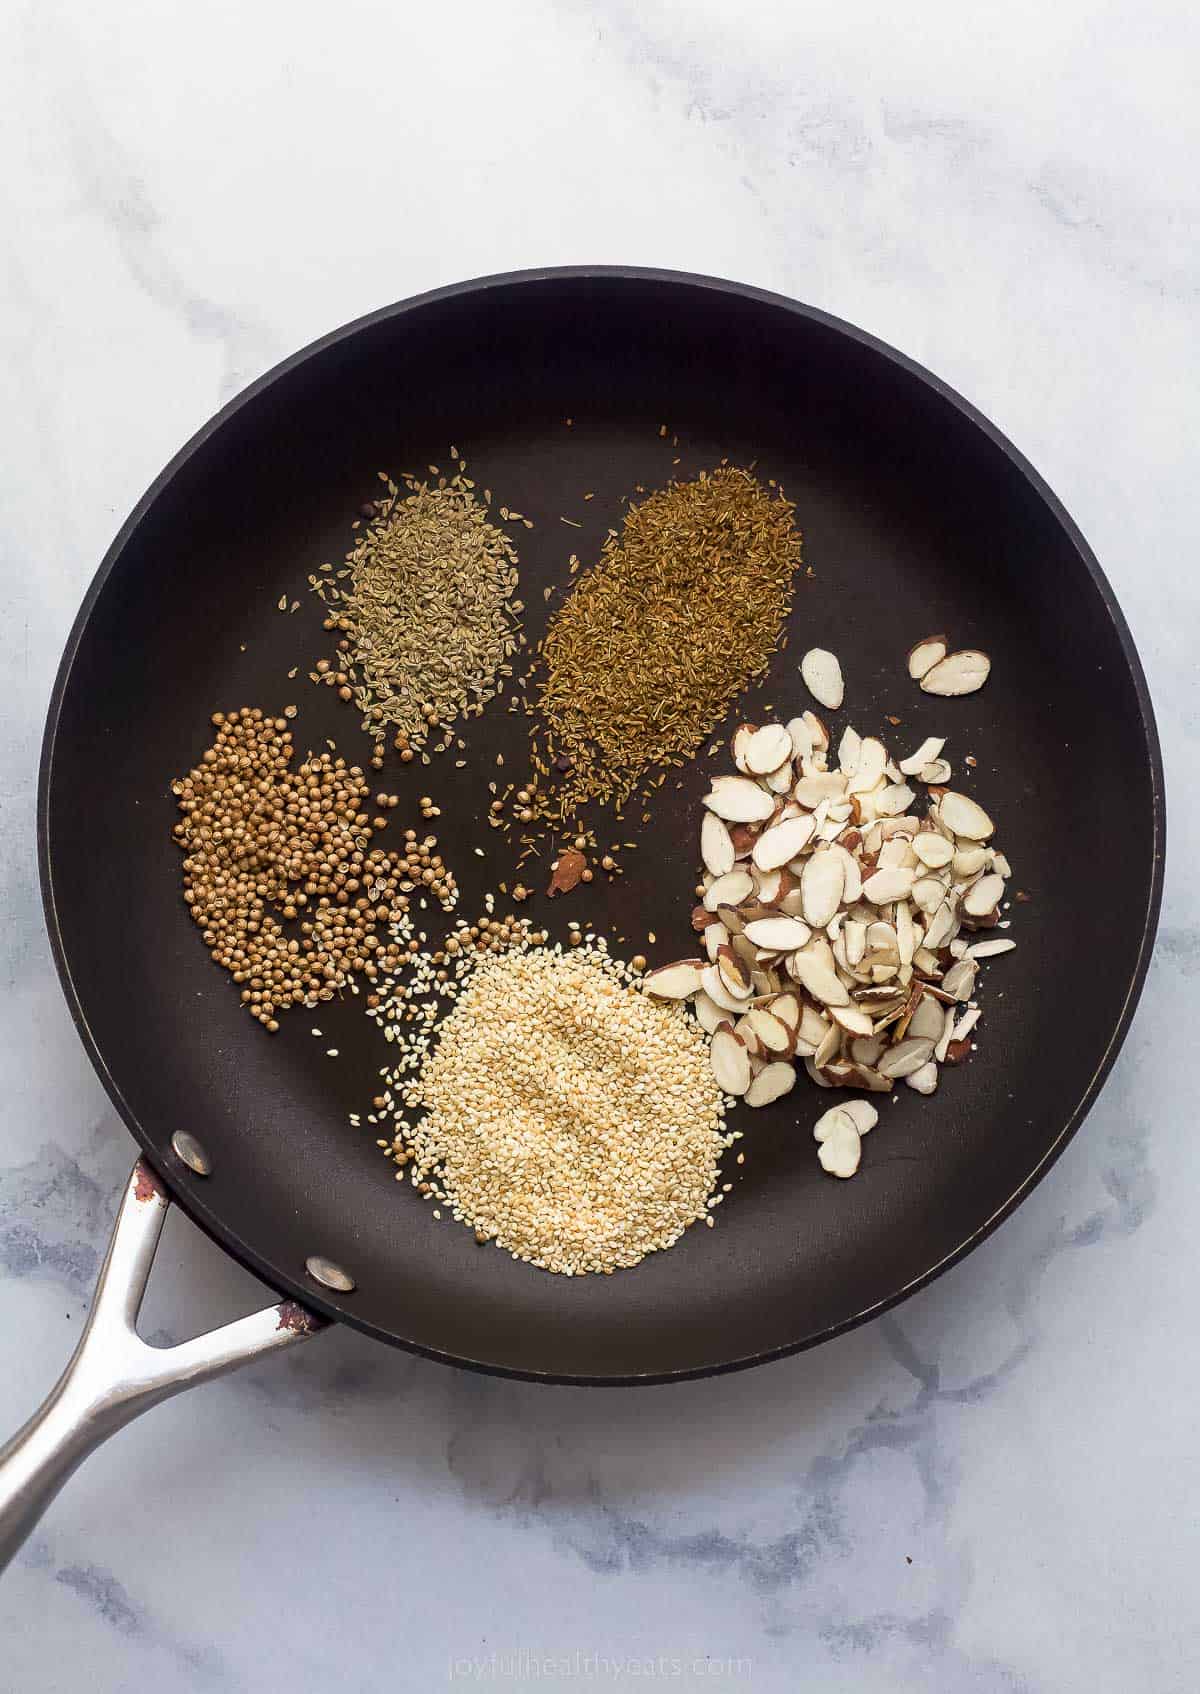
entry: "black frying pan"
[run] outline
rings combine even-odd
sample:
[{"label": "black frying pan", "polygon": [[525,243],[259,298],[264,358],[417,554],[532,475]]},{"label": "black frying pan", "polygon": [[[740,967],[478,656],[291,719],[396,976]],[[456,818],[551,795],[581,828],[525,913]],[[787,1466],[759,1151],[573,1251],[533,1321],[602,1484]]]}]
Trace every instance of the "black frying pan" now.
[{"label": "black frying pan", "polygon": [[[414,1351],[473,1368],[557,1382],[655,1382],[743,1367],[812,1345],[891,1306],[967,1252],[1031,1190],[1080,1124],[1117,1054],[1141,986],[1159,907],[1164,817],[1161,762],[1145,680],[1119,607],[1084,539],[1041,479],[996,430],[934,377],[869,336],[808,307],[737,285],[666,273],[592,267],[500,277],[439,291],[361,319],[286,361],[227,407],[166,468],[114,541],[77,617],[54,690],[42,759],[39,832],[47,924],[72,1014],[105,1086],[153,1167],[188,1214],[247,1267],[309,1308]],[[630,492],[730,459],[780,479],[795,502],[814,579],[799,583],[788,648],[730,723],[771,702],[785,718],[807,704],[796,663],[809,644],[835,649],[847,675],[846,720],[911,750],[927,732],[947,733],[957,781],[987,804],[1029,904],[1013,908],[1018,952],[988,968],[979,1053],[927,1100],[898,1089],[849,1184],[822,1176],[809,1126],[831,1100],[804,1082],[772,1109],[737,1114],[747,1156],[713,1230],[693,1229],[675,1249],[609,1278],[558,1279],[476,1245],[468,1229],[434,1218],[346,1113],[363,1108],[386,1050],[356,1001],[290,1013],[273,1040],[245,1016],[184,915],[169,782],[203,751],[214,707],[299,704],[296,739],[366,757],[356,715],[304,678],[326,646],[306,573],[345,551],[350,517],[375,488],[375,471],[443,464],[453,441],[482,485],[536,521],[519,543],[530,634],[543,629],[543,585],[560,579],[571,551],[591,560]],[[527,908],[562,938],[569,918],[593,919],[658,961],[690,951],[689,893],[706,761],[657,801],[623,881]],[[406,823],[421,792],[441,805],[440,840],[463,886],[464,915],[513,867],[497,838],[477,827],[499,752],[517,769],[526,725],[495,705],[470,730],[466,768],[388,765]],[[923,696],[905,675],[905,649],[933,629],[993,654],[993,675],[983,693],[947,702]],[[203,1143],[212,1174],[196,1176],[170,1148],[179,1129]],[[356,1287],[338,1294],[305,1272],[314,1253],[344,1268]],[[276,611],[282,594],[303,601],[295,615]]]}]

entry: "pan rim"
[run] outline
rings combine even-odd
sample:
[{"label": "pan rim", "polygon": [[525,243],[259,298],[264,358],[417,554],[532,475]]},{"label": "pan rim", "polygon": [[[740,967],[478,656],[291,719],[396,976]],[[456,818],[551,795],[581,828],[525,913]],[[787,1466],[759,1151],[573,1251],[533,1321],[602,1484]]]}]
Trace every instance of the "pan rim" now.
[{"label": "pan rim", "polygon": [[[1144,986],[1160,913],[1165,867],[1165,793],[1161,749],[1147,681],[1129,627],[1109,581],[1077,524],[1037,470],[992,422],[947,383],[898,349],[835,315],[780,294],[733,280],[655,267],[585,264],[495,273],[429,290],[357,317],[287,356],[233,397],[181,446],[141,496],[107,549],[72,622],[51,690],[39,762],[36,832],[43,912],[55,967],[73,1021],[89,1059],[116,1110],[186,1215],[217,1245],[268,1286],[375,1339],[442,1363],[490,1375],[557,1385],[619,1387],[659,1385],[740,1371],[805,1351],[881,1316],[939,1277],[979,1246],[1043,1179],[1075,1135],[1095,1101],[1123,1045]],[[329,348],[379,324],[442,301],[517,286],[561,281],[663,284],[749,300],[791,314],[851,340],[923,384],[997,448],[1048,509],[1081,561],[1111,622],[1135,693],[1152,788],[1152,859],[1136,961],[1118,1019],[1076,1106],[1034,1167],[992,1213],[949,1252],[897,1290],[836,1323],[770,1349],[677,1370],[601,1376],[533,1370],[462,1356],[399,1336],[355,1314],[351,1298],[342,1304],[298,1276],[285,1276],[228,1226],[190,1186],[179,1185],[162,1166],[161,1154],[111,1074],[73,980],[55,897],[49,834],[48,807],[59,720],[78,650],[93,610],[128,543],[164,488],[229,419],[290,373]]]}]

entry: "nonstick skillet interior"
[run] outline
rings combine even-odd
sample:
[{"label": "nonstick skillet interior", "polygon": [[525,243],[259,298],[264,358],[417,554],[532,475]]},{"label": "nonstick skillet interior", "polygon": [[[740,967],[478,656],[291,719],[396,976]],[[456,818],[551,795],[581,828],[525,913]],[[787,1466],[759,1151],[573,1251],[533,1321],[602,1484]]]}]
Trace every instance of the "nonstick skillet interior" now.
[{"label": "nonstick skillet interior", "polygon": [[[496,279],[384,311],[289,361],[228,408],[169,467],[115,542],[76,625],[53,700],[42,771],[42,853],[48,919],[72,1009],[109,1092],[192,1216],[268,1281],[387,1340],[483,1368],[562,1379],[641,1380],[724,1369],[811,1343],[894,1300],[970,1244],[1026,1190],[1075,1127],[1113,1057],[1140,983],[1158,900],[1162,784],[1149,701],[1122,619],[1081,537],[1017,454],[949,392],[888,350],[820,315],[745,289],[650,273],[589,272]],[[169,782],[201,754],[215,707],[299,704],[296,739],[366,761],[357,719],[304,675],[327,645],[306,573],[345,551],[349,521],[380,470],[444,465],[453,442],[494,497],[535,520],[517,533],[530,637],[545,627],[543,588],[561,580],[571,552],[590,562],[633,491],[730,459],[780,479],[797,505],[812,577],[799,583],[788,646],[725,728],[771,705],[786,718],[807,704],[796,666],[807,645],[833,647],[847,675],[846,721],[910,751],[927,733],[947,734],[957,782],[989,806],[1028,902],[1012,910],[1018,951],[986,971],[979,1052],[927,1101],[900,1087],[850,1184],[821,1175],[810,1125],[831,1100],[805,1081],[772,1109],[735,1114],[746,1156],[713,1230],[694,1228],[676,1248],[615,1276],[565,1280],[528,1268],[431,1213],[346,1115],[365,1108],[386,1049],[356,1002],[290,1013],[272,1040],[245,1016],[182,911]],[[527,908],[562,939],[569,919],[594,920],[655,961],[687,954],[698,797],[726,750],[667,785],[636,827],[623,881]],[[497,703],[466,732],[466,765],[390,766],[380,779],[402,795],[393,828],[415,822],[418,793],[440,804],[439,838],[462,883],[464,915],[513,870],[511,855],[479,823],[496,771],[519,772],[526,722]],[[994,675],[981,695],[943,703],[922,695],[904,673],[907,646],[935,629],[993,654]],[[344,1297],[317,1288],[302,1269],[313,1252],[347,1267],[358,1286]],[[168,1150],[181,1127],[210,1150],[214,1174],[197,1179]]]}]

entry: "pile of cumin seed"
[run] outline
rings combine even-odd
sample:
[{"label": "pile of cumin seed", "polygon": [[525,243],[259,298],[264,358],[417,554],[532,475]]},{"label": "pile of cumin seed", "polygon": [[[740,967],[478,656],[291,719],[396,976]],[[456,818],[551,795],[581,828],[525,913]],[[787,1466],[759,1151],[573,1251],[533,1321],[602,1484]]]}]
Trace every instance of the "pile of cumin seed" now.
[{"label": "pile of cumin seed", "polygon": [[[378,758],[385,733],[411,758],[437,730],[439,752],[448,749],[456,721],[479,714],[512,675],[512,658],[523,642],[519,622],[524,603],[516,597],[519,560],[511,539],[489,518],[490,490],[482,501],[456,448],[450,448],[456,471],[449,478],[431,465],[429,481],[405,474],[398,483],[380,471],[386,493],[365,505],[355,525],[358,537],[339,570],[327,563],[307,580],[327,609],[325,628],[339,633],[336,661],[321,661],[311,680],[339,685],[341,698],[354,702],[375,739]],[[530,520],[502,506],[501,518],[530,526]]]},{"label": "pile of cumin seed", "polygon": [[589,801],[622,805],[657,771],[682,764],[696,752],[742,690],[765,671],[783,636],[801,556],[801,536],[794,523],[794,506],[773,482],[764,487],[750,470],[724,464],[689,481],[672,482],[628,508],[621,531],[611,533],[596,565],[579,580],[550,622],[535,674],[533,764],[539,778],[562,775],[553,790],[539,782],[539,815],[566,823]]}]

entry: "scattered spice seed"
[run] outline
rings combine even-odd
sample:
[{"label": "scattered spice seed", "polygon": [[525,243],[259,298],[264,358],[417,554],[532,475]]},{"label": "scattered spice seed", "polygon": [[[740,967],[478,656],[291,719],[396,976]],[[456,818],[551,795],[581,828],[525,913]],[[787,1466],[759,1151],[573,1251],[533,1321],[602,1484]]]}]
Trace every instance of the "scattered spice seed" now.
[{"label": "scattered spice seed", "polygon": [[749,471],[723,466],[692,481],[670,484],[627,509],[621,532],[610,532],[597,565],[582,575],[551,619],[538,667],[534,756],[549,766],[566,757],[571,763],[555,793],[538,797],[544,812],[565,820],[590,799],[622,805],[656,765],[681,765],[711,733],[736,695],[768,666],[790,607],[794,573],[801,560],[801,538],[793,523],[794,506],[780,494],[768,494]]},{"label": "scattered spice seed", "polygon": [[488,520],[459,459],[456,476],[430,484],[405,476],[401,487],[385,475],[386,494],[374,502],[341,571],[333,581],[319,573],[309,577],[310,585],[329,610],[325,627],[341,633],[338,666],[318,665],[322,681],[336,686],[341,699],[354,701],[363,715],[363,727],[378,736],[385,727],[404,735],[409,755],[421,748],[434,729],[445,729],[462,716],[478,715],[512,672],[510,661],[520,645],[517,553],[507,535]]}]

